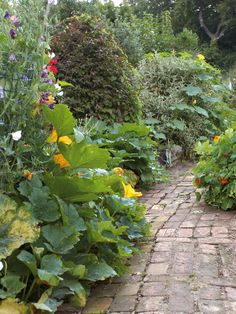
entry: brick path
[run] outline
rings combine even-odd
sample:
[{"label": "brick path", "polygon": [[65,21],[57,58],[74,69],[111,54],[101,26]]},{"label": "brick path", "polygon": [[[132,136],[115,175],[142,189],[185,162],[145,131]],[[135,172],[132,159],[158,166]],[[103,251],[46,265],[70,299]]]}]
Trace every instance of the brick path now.
[{"label": "brick path", "polygon": [[152,235],[140,244],[143,252],[141,256],[134,256],[131,260],[130,273],[114,281],[110,284],[101,284],[93,291],[87,305],[81,313],[86,314],[108,313],[113,314],[133,314],[138,313],[142,314],[195,313],[221,313],[236,313],[236,213],[221,211],[207,206],[204,202],[196,203],[192,183],[191,166],[186,164],[171,171],[171,183],[163,185],[158,185],[146,193],[142,200],[148,207],[147,217],[152,225]]}]

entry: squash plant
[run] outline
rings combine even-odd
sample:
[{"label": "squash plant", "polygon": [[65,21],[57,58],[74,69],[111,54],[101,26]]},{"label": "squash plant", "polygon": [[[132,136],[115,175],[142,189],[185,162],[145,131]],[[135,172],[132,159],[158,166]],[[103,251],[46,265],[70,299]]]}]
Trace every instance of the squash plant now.
[{"label": "squash plant", "polygon": [[0,305],[0,312],[11,311],[16,307],[23,313],[32,313],[36,310],[54,313],[59,305],[66,299],[76,306],[84,306],[91,285],[95,282],[120,275],[126,270],[124,259],[137,252],[133,241],[139,239],[148,232],[148,225],[144,218],[145,207],[137,203],[135,198],[124,197],[124,184],[121,177],[113,172],[105,169],[111,157],[107,149],[101,148],[96,144],[88,144],[81,133],[77,133],[76,122],[67,106],[58,104],[53,111],[44,105],[43,112],[46,128],[50,125],[53,129],[44,146],[43,151],[51,157],[46,170],[27,174],[27,178],[18,183],[16,191],[0,195],[0,261],[0,297],[2,301]]},{"label": "squash plant", "polygon": [[194,184],[199,188],[203,190],[196,192],[198,199],[203,195],[208,203],[214,206],[216,206],[225,210],[236,208],[236,155],[235,151],[236,147],[236,133],[234,128],[230,128],[223,134],[219,136],[215,136],[212,142],[207,141],[203,143],[196,143],[196,152],[200,155],[200,159],[197,165],[194,169],[194,176],[195,174]]}]

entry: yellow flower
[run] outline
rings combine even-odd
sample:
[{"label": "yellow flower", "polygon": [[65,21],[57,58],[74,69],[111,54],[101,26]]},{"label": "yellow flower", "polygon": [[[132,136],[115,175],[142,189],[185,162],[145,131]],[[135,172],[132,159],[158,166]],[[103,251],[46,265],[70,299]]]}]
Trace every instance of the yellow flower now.
[{"label": "yellow flower", "polygon": [[142,193],[140,192],[136,192],[133,187],[129,184],[127,184],[127,185],[122,182],[124,189],[124,197],[127,198],[138,197],[142,196]]},{"label": "yellow flower", "polygon": [[53,96],[51,95],[50,95],[46,98],[48,99],[44,102],[47,104],[51,104],[56,103],[56,102]]},{"label": "yellow flower", "polygon": [[194,105],[198,102],[197,101],[195,98],[192,102],[193,106]]},{"label": "yellow flower", "polygon": [[65,136],[59,137],[59,141],[58,138],[58,136],[56,130],[57,129],[53,129],[51,134],[48,138],[47,142],[50,143],[54,143],[58,141],[68,145],[69,145],[73,142],[72,141],[68,136]]},{"label": "yellow flower", "polygon": [[220,136],[215,136],[213,139],[214,142],[217,143],[219,142],[220,138]]},{"label": "yellow flower", "polygon": [[124,169],[123,169],[120,167],[116,167],[112,169],[113,172],[119,176],[123,176],[124,174]]},{"label": "yellow flower", "polygon": [[205,60],[205,58],[203,54],[198,54],[197,57],[199,61],[201,61]]},{"label": "yellow flower", "polygon": [[69,167],[70,165],[68,161],[66,160],[62,154],[58,154],[54,155],[53,159],[55,163],[59,165],[61,169],[62,168]]}]

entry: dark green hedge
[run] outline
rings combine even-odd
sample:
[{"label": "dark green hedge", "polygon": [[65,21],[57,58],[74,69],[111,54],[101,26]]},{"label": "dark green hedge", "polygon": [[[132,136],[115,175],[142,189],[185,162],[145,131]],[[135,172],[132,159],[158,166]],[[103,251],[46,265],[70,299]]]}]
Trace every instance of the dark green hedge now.
[{"label": "dark green hedge", "polygon": [[52,48],[58,58],[59,79],[71,83],[75,86],[67,88],[65,92],[65,101],[71,108],[77,118],[83,118],[86,116],[93,116],[111,123],[114,121],[134,121],[140,116],[140,102],[138,96],[138,87],[135,83],[135,74],[134,70],[127,60],[126,56],[115,41],[111,33],[106,30],[102,21],[86,14],[72,17],[66,20],[61,28],[54,37]]}]

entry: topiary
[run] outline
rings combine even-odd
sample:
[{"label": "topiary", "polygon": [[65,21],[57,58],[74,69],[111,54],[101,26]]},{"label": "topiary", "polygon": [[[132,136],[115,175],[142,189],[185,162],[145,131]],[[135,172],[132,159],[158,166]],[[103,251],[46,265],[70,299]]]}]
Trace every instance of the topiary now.
[{"label": "topiary", "polygon": [[71,108],[77,118],[83,118],[86,116],[94,116],[110,123],[114,121],[135,121],[140,115],[140,102],[138,96],[138,87],[134,83],[135,71],[128,62],[126,56],[122,51],[114,39],[112,34],[106,31],[103,21],[98,18],[89,16],[88,14],[83,14],[79,16],[73,16],[65,21],[61,30],[57,32],[53,39],[53,50],[58,57],[59,79],[72,83],[74,87],[69,87],[65,93],[65,101]]}]

